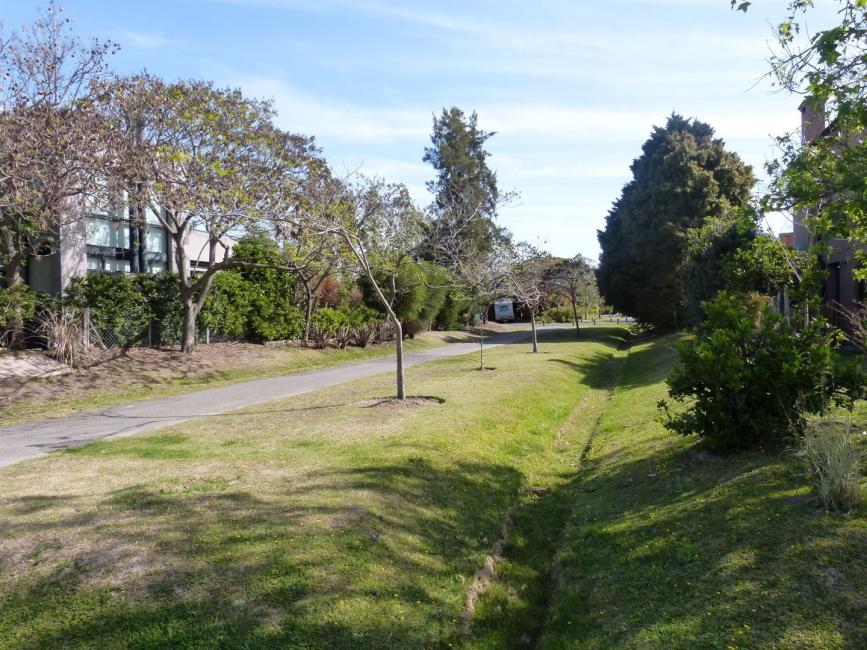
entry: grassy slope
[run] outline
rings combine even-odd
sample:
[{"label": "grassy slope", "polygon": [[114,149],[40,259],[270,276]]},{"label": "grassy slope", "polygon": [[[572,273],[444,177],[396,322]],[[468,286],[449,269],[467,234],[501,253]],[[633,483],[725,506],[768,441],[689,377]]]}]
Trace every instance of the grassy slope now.
[{"label": "grassy slope", "polygon": [[[488,362],[498,371],[478,374],[472,358],[454,359],[411,369],[410,392],[445,397],[443,406],[390,410],[358,408],[361,400],[390,393],[390,377],[385,376],[128,439],[99,443],[0,470],[0,647],[234,647],[427,647],[431,646],[591,648],[864,647],[867,642],[864,618],[867,578],[865,508],[845,518],[818,512],[799,461],[787,455],[750,454],[724,458],[698,453],[690,441],[670,437],[656,421],[656,401],[664,395],[663,378],[674,359],[668,338],[618,353],[618,329],[599,329],[577,344],[561,332],[535,356],[521,344],[492,350]],[[473,576],[491,550],[507,513],[513,523],[496,578],[478,603],[470,637],[462,637],[460,617]]]},{"label": "grassy slope", "polygon": [[[91,390],[72,398],[53,399],[49,401],[28,399],[11,400],[4,404],[0,399],[0,425],[6,425],[77,414],[90,413],[121,403],[164,397],[250,380],[312,370],[387,356],[394,353],[394,343],[372,345],[365,349],[350,347],[344,350],[333,348],[320,350],[309,348],[290,347],[280,350],[279,359],[266,364],[233,369],[201,372],[156,383],[125,385],[123,373],[118,373],[117,382],[112,385],[111,390]],[[472,335],[459,332],[428,332],[405,342],[405,351],[409,353],[443,345],[447,340],[474,340]],[[57,380],[51,377],[31,381],[50,382]],[[81,383],[87,384],[86,370],[81,377]]]},{"label": "grassy slope", "polygon": [[746,454],[722,458],[699,453],[690,441],[672,438],[655,420],[655,402],[665,396],[662,380],[674,358],[667,340],[634,348],[625,367],[621,383],[600,422],[580,478],[575,509],[560,554],[554,593],[540,646],[548,648],[640,647],[645,648],[867,648],[867,507],[845,516],[822,513],[811,495],[801,462],[790,454]]},{"label": "grassy slope", "polygon": [[415,367],[409,371],[409,391],[445,398],[443,405],[410,409],[363,409],[359,401],[391,393],[390,374],[271,404],[237,415],[211,418],[131,438],[102,442],[0,470],[0,647],[33,648],[64,644],[70,647],[419,647],[456,641],[467,588],[498,535],[504,515],[535,486],[549,482],[552,475],[573,472],[581,453],[579,433],[559,429],[579,401],[590,394],[581,377],[598,374],[620,341],[620,330],[599,328],[575,344],[569,332],[552,334],[536,356],[524,344],[491,349],[486,362],[498,370],[478,374],[473,356]]}]

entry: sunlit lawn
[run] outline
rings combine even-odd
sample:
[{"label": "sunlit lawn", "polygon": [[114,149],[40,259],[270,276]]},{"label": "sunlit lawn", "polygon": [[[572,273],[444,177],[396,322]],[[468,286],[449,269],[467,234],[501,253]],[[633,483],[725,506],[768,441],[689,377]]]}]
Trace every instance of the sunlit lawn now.
[{"label": "sunlit lawn", "polygon": [[390,375],[126,439],[98,443],[0,470],[2,539],[0,577],[0,645],[7,647],[322,647],[416,647],[449,642],[458,631],[468,585],[498,536],[504,515],[518,497],[553,473],[576,467],[581,444],[557,430],[588,388],[579,380],[612,353],[623,330],[595,329],[576,344],[570,331],[543,338],[542,354],[532,355],[525,343],[491,350],[486,361],[496,371],[476,372],[474,356],[414,367],[409,373],[410,393],[444,398],[442,405],[408,408],[362,408],[365,399],[392,394]]},{"label": "sunlit lawn", "polygon": [[655,419],[655,402],[665,396],[661,381],[673,360],[669,339],[632,349],[620,385],[601,420],[576,488],[578,496],[563,544],[542,646],[577,648],[867,648],[867,507],[846,515],[824,513],[811,493],[802,461],[791,452],[742,454],[722,457],[702,452],[692,441],[671,437]]},{"label": "sunlit lawn", "polygon": [[[522,343],[491,350],[486,362],[494,371],[478,373],[474,355],[415,367],[409,371],[409,393],[443,398],[444,404],[408,408],[363,408],[367,400],[392,393],[389,375],[139,436],[91,445],[0,470],[0,648],[75,647],[262,647],[412,648],[441,646],[587,648],[867,648],[867,508],[843,516],[824,513],[813,496],[800,459],[788,452],[718,456],[666,432],[657,420],[656,403],[665,393],[663,378],[674,361],[673,336],[621,350],[623,329],[585,330],[577,343],[569,331],[546,335],[538,356]],[[462,619],[474,577],[496,545],[505,521],[509,534],[493,580],[479,600],[469,627]]]}]

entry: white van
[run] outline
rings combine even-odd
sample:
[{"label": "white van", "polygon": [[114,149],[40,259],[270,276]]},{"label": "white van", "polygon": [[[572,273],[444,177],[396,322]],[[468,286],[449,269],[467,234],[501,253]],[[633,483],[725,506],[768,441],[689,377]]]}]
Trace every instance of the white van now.
[{"label": "white van", "polygon": [[494,301],[494,320],[497,322],[509,322],[515,320],[513,301],[507,298],[502,298]]}]

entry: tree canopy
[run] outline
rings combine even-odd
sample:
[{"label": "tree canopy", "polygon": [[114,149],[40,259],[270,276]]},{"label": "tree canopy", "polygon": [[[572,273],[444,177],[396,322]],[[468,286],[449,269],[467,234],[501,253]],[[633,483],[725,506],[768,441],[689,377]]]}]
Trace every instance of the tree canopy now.
[{"label": "tree canopy", "polygon": [[495,133],[478,129],[478,115],[474,112],[467,116],[458,107],[443,110],[439,118],[434,116],[430,147],[425,148],[423,160],[432,165],[437,175],[436,179],[427,183],[428,190],[434,195],[433,210],[435,217],[430,227],[428,248],[432,250],[441,245],[439,241],[446,236],[459,232],[468,254],[492,250],[496,239],[504,238],[504,234],[495,223],[497,208],[501,200],[496,174],[488,165],[489,154],[484,145]]},{"label": "tree canopy", "polygon": [[715,136],[711,125],[672,113],[664,127],[656,127],[642,148],[642,155],[631,164],[633,179],[627,183],[606,217],[606,228],[598,234],[602,251],[597,275],[601,292],[607,302],[619,311],[648,324],[661,327],[676,326],[684,321],[686,249],[689,231],[702,226],[709,218],[722,216],[728,208],[747,202],[755,180],[751,168],[735,154],[727,150],[723,141]]}]

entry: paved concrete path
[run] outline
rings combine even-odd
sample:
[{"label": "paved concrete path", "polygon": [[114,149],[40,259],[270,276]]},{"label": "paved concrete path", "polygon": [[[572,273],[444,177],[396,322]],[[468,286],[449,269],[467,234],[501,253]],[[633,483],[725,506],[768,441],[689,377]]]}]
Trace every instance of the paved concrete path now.
[{"label": "paved concrete path", "polygon": [[[127,436],[198,418],[226,413],[247,406],[310,392],[354,380],[394,371],[393,355],[378,359],[270,378],[255,380],[159,399],[149,400],[113,407],[99,413],[57,418],[34,423],[0,427],[0,466],[8,465],[56,450],[110,437]],[[478,352],[478,343],[454,343],[405,356],[405,367],[435,360]],[[528,330],[489,337],[486,349],[529,339]],[[551,326],[539,330],[558,328]]]}]

